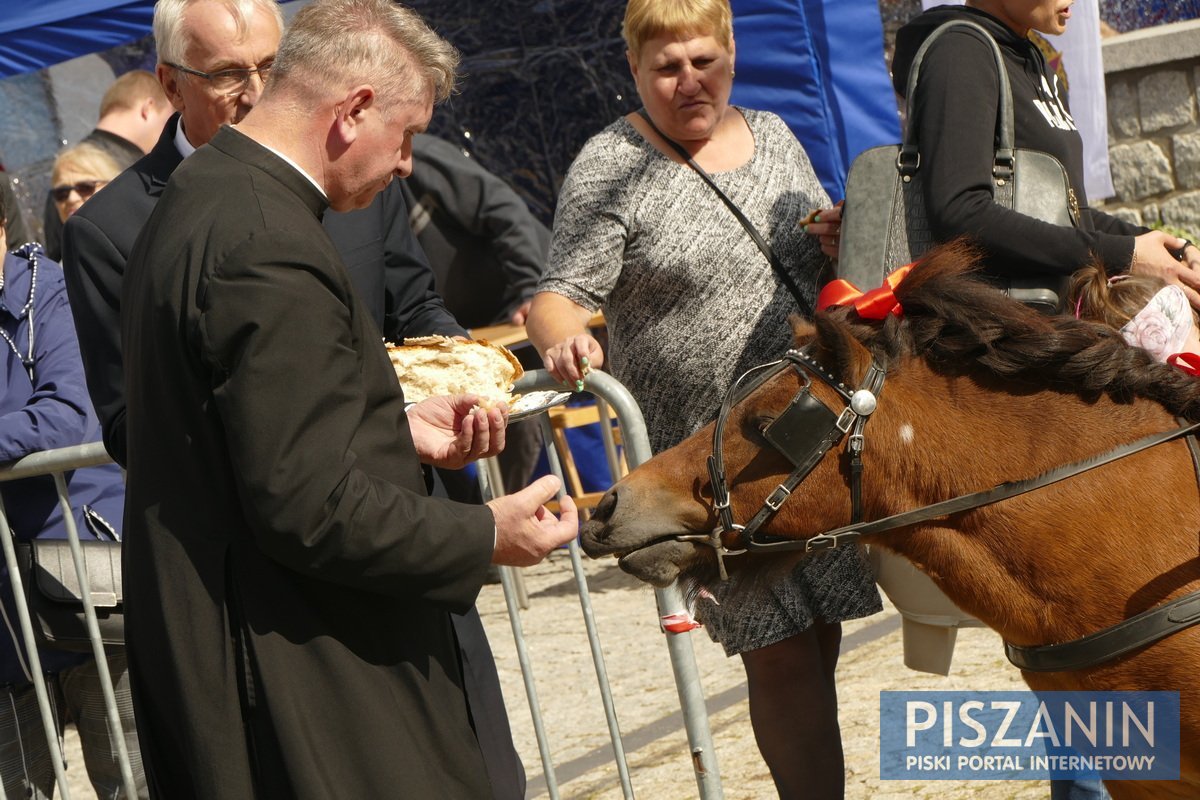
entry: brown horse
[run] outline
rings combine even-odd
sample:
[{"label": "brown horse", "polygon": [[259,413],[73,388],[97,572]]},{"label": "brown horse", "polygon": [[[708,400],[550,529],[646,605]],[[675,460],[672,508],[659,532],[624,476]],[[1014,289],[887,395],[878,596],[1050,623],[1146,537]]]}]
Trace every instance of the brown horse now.
[{"label": "brown horse", "polygon": [[[875,520],[1043,473],[1180,425],[1177,419],[1200,420],[1200,382],[1126,345],[1114,330],[1067,317],[1050,319],[1023,307],[970,276],[975,253],[953,246],[937,251],[913,270],[894,291],[903,313],[880,322],[861,319],[851,307],[816,314],[815,324],[796,324],[797,345],[849,390],[861,386],[873,361],[886,365],[885,385],[862,433],[861,520]],[[1174,440],[1011,499],[863,537],[863,541],[899,552],[928,574],[957,605],[989,625],[1011,645],[1032,646],[1072,641],[1200,588],[1200,498],[1196,468],[1185,441]],[[583,548],[593,557],[615,553],[626,571],[660,586],[680,576],[700,585],[717,579],[717,549],[701,540],[719,527],[711,480],[703,465],[713,449],[712,424],[674,448],[653,458],[613,487],[583,530]],[[1181,703],[1181,782],[1116,782],[1109,785],[1114,798],[1200,797],[1200,628],[1193,627],[1086,670],[1022,673],[1034,690],[1179,690]],[[812,395],[836,415],[849,405],[844,395],[800,367],[779,371],[728,410],[722,442],[731,518],[744,525],[794,466],[763,435],[807,380]],[[755,535],[801,540],[849,525],[851,469],[844,449],[829,449]],[[725,557],[730,569],[754,570],[789,556],[756,554]]]}]

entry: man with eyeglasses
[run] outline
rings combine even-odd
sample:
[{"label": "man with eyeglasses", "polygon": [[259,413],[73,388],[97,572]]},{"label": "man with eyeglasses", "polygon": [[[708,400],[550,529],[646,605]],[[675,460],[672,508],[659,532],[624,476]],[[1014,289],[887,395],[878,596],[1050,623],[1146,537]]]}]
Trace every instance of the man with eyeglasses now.
[{"label": "man with eyeglasses", "polygon": [[[64,266],[90,393],[102,424],[106,449],[123,466],[126,462],[126,409],[120,337],[122,284],[125,267],[138,234],[155,207],[171,174],[195,149],[207,143],[223,125],[239,123],[258,101],[273,64],[283,27],[279,6],[272,0],[159,0],[155,7],[154,28],[159,60],[156,73],[178,114],[169,121],[152,153],[119,176],[68,221],[64,237]],[[394,181],[367,208],[347,213],[325,212],[322,222],[343,260],[356,291],[384,335],[393,340],[427,334],[466,335],[435,292],[433,274],[408,225],[407,210],[398,182]],[[523,798],[525,773],[514,748],[493,657],[475,608],[452,618],[460,647],[473,720],[496,798]]]}]

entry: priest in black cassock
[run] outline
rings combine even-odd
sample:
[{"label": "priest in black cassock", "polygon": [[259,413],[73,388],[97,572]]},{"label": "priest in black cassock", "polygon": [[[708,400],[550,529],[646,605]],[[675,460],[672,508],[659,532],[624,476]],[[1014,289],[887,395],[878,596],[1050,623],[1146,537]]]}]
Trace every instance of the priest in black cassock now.
[{"label": "priest in black cassock", "polygon": [[420,462],[454,468],[503,446],[504,409],[478,410],[471,395],[427,399],[408,410],[370,314],[357,298],[342,262],[319,222],[325,210],[364,207],[392,179],[411,171],[411,139],[452,87],[457,54],[412,12],[387,0],[317,0],[299,13],[281,45],[264,96],[237,128],[226,127],[176,170],[132,252],[123,286],[122,342],[128,409],[128,470],[125,566],[128,652],[139,735],[153,796],[165,798],[482,798],[491,792],[470,720],[448,612],[471,606],[490,563],[526,566],[576,535],[577,518],[568,499],[558,520],[541,506],[558,487],[553,477],[479,507],[426,496]]}]

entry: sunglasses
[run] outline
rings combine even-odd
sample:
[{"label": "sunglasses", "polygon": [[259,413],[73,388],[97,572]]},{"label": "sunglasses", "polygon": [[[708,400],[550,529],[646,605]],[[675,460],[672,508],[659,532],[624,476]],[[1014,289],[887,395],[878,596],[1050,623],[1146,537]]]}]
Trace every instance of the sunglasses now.
[{"label": "sunglasses", "polygon": [[85,200],[92,196],[98,189],[106,185],[107,181],[84,181],[73,184],[56,186],[51,189],[51,195],[54,201],[58,203],[66,202],[73,191],[77,193],[81,199]]}]

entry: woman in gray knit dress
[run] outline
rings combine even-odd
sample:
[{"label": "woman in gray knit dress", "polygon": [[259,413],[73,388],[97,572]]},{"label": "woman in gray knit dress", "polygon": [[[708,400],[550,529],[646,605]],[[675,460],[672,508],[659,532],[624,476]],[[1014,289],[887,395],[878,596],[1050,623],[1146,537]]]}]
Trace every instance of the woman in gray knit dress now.
[{"label": "woman in gray knit dress", "polygon": [[[810,314],[829,263],[816,239],[805,234],[798,222],[812,209],[830,205],[804,151],[785,124],[773,114],[729,106],[734,54],[728,0],[629,0],[624,28],[631,71],[653,128],[639,114],[628,114],[591,139],[573,163],[560,195],[549,262],[526,325],[550,372],[568,383],[584,379],[582,365],[599,368],[606,358],[585,324],[597,308],[604,308],[609,334],[608,368],[635,396],[645,416],[654,452],[669,448],[712,420],[732,380],[751,366],[779,357],[790,345],[789,313]],[[697,615],[729,655],[740,654],[747,670],[751,718],[757,742],[782,797],[842,797],[844,779],[834,680],[842,621],[880,611],[880,599],[860,551],[838,549],[809,559],[778,583],[760,586],[715,585],[698,601]],[[731,211],[654,129],[682,144],[751,221],[801,288],[801,308]],[[824,211],[826,233],[838,213]]]}]

